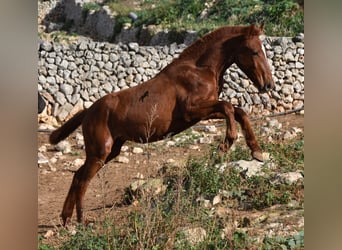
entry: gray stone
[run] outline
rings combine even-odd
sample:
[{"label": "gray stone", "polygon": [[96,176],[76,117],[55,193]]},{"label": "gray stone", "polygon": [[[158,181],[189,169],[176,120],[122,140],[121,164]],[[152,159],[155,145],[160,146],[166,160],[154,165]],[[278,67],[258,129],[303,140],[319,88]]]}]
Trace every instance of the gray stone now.
[{"label": "gray stone", "polygon": [[287,184],[291,184],[304,179],[303,175],[299,172],[289,172],[287,173],[277,174],[277,179],[278,177],[279,181]]},{"label": "gray stone", "polygon": [[58,91],[55,95],[55,98],[57,102],[61,105],[65,104],[66,103],[66,99],[64,94]]},{"label": "gray stone", "polygon": [[73,92],[73,87],[67,84],[62,84],[60,88],[61,92],[65,95],[71,95]]},{"label": "gray stone", "polygon": [[45,41],[40,44],[40,49],[45,51],[47,52],[51,51],[53,47],[51,43],[47,41]]},{"label": "gray stone", "polygon": [[39,75],[38,78],[38,82],[41,84],[45,84],[47,82],[46,79],[44,75]]},{"label": "gray stone", "polygon": [[58,151],[60,151],[65,154],[68,153],[72,152],[71,151],[71,144],[67,141],[66,140],[59,142],[56,146],[55,144],[55,149]]},{"label": "gray stone", "polygon": [[166,185],[163,184],[163,180],[159,178],[154,178],[152,179],[145,180],[141,179],[136,181],[131,184],[130,187],[131,190],[135,195],[140,194],[145,194],[156,195],[163,194],[166,190]]},{"label": "gray stone", "polygon": [[67,69],[69,64],[67,60],[62,60],[62,63],[61,61],[60,65],[63,69]]},{"label": "gray stone", "polygon": [[257,176],[261,176],[265,174],[262,172],[262,168],[264,164],[263,162],[260,162],[256,160],[249,161],[243,160],[238,160],[240,161],[231,162],[230,165],[238,169],[247,177]]},{"label": "gray stone", "polygon": [[295,65],[295,66],[297,69],[301,69],[304,68],[304,64],[300,62],[296,62]]},{"label": "gray stone", "polygon": [[190,242],[191,245],[195,245],[203,241],[204,241],[207,236],[207,234],[206,230],[201,227],[195,227],[193,228],[186,228],[182,230],[183,234],[185,235],[185,239]]},{"label": "gray stone", "polygon": [[49,161],[47,157],[43,154],[40,152],[38,152],[38,164],[45,164],[49,163]]},{"label": "gray stone", "polygon": [[141,154],[145,151],[141,148],[139,147],[134,147],[132,151],[132,153],[137,154]]},{"label": "gray stone", "polygon": [[290,95],[294,93],[294,88],[293,86],[288,84],[284,84],[281,90],[281,92],[285,95]]}]

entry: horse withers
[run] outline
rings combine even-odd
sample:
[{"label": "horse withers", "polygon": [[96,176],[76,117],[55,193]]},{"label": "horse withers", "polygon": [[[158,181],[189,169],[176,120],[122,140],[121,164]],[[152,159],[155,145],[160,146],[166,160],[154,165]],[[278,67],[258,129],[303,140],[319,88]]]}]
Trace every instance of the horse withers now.
[{"label": "horse withers", "polygon": [[223,87],[223,76],[226,70],[231,64],[236,63],[241,69],[253,82],[260,92],[266,91],[274,87],[272,75],[259,37],[262,33],[262,27],[252,26],[246,26],[222,27],[204,36],[185,49],[181,54],[153,78],[137,86],[107,95],[96,101],[90,108],[83,110],[78,113],[50,135],[50,143],[55,144],[64,139],[81,125],[84,137],[86,157],[85,163],[75,173],[61,213],[64,225],[68,222],[72,215],[74,207],[76,204],[77,222],[83,222],[83,203],[85,193],[90,181],[101,167],[119,154],[122,146],[126,141],[143,142],[151,142],[164,139],[168,136],[176,134],[190,127],[200,121],[213,118],[222,118],[226,120],[226,133],[224,142],[220,144],[220,149],[227,151],[237,138],[236,120],[240,125],[253,157],[258,160],[262,161],[262,151],[256,139],[247,115],[241,108],[232,106],[228,101],[219,100],[219,95]]}]

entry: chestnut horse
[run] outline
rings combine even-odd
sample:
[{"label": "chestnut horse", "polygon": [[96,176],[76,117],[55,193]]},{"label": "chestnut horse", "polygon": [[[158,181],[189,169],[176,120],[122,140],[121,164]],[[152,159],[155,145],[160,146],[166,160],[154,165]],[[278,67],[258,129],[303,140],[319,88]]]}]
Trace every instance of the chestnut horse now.
[{"label": "chestnut horse", "polygon": [[219,100],[219,95],[223,87],[223,76],[226,70],[231,64],[236,63],[253,82],[260,92],[270,90],[274,85],[271,72],[259,37],[262,33],[262,27],[250,26],[222,27],[200,38],[187,48],[174,60],[153,78],[137,86],[107,95],[96,101],[90,108],[83,110],[78,113],[50,135],[50,143],[55,144],[69,136],[81,123],[85,143],[86,159],[84,165],[75,172],[71,186],[65,201],[61,216],[65,225],[71,217],[76,203],[77,221],[83,222],[83,200],[88,184],[101,167],[118,155],[123,144],[128,140],[143,143],[157,141],[178,133],[192,126],[201,120],[213,118],[222,118],[226,120],[226,131],[225,140],[220,146],[221,150],[226,151],[230,148],[237,136],[235,120],[240,124],[247,143],[255,159],[262,161],[262,151],[257,141],[245,112],[240,108],[234,107],[228,102]]}]

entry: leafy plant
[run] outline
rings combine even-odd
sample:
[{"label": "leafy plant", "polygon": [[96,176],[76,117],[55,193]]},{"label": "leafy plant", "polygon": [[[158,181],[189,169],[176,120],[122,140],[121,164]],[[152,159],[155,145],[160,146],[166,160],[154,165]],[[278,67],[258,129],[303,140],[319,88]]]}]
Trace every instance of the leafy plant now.
[{"label": "leafy plant", "polygon": [[88,250],[86,249],[92,250],[99,249],[114,249],[112,243],[114,240],[113,235],[114,231],[111,230],[109,223],[103,223],[102,228],[105,233],[101,232],[102,231],[95,230],[90,226],[78,226],[76,234],[71,236],[69,240],[65,242],[59,249],[81,249]]},{"label": "leafy plant", "polygon": [[42,239],[43,240],[41,235],[38,235],[38,250],[55,250],[56,248],[52,246],[50,246],[47,244],[42,243]]},{"label": "leafy plant", "polygon": [[[275,35],[294,36],[300,32],[304,32],[304,12],[296,1],[292,0],[273,1],[265,0],[250,0],[246,1],[224,0],[215,1],[212,7],[206,8],[203,0],[192,0],[180,1],[182,0],[168,1],[163,0],[158,2],[152,1],[146,1],[144,9],[144,4],[141,10],[137,12],[139,17],[135,24],[137,26],[153,24],[157,25],[161,25],[168,28],[181,30],[182,28],[193,29],[203,33],[222,25],[245,25],[253,23],[265,23],[266,34]],[[203,18],[198,18],[204,10],[207,11],[207,16]],[[152,2],[155,7],[150,9]]]},{"label": "leafy plant", "polygon": [[297,235],[291,236],[285,238],[281,237],[277,237],[273,238],[265,237],[264,241],[263,242],[264,246],[263,249],[268,250],[275,249],[279,249],[304,249],[304,231],[300,231]]},{"label": "leafy plant", "polygon": [[97,11],[95,10],[100,10],[101,8],[102,7],[98,4],[94,2],[88,2],[84,3],[82,7],[84,12],[85,10],[86,12],[92,10]]}]

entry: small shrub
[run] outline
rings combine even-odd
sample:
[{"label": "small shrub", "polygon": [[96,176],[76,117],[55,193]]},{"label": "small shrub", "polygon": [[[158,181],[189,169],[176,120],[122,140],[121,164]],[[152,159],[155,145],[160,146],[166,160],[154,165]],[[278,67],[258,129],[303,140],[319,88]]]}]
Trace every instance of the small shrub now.
[{"label": "small shrub", "polygon": [[94,2],[86,2],[88,3],[84,3],[82,7],[84,9],[82,10],[87,12],[91,10],[95,10],[94,11],[102,9],[100,8],[102,7],[98,4]]},{"label": "small shrub", "polygon": [[276,249],[291,249],[289,250],[296,249],[304,249],[304,231],[300,231],[297,235],[286,237],[277,237],[273,238],[265,237],[264,241],[263,242],[263,249],[267,250]]}]

